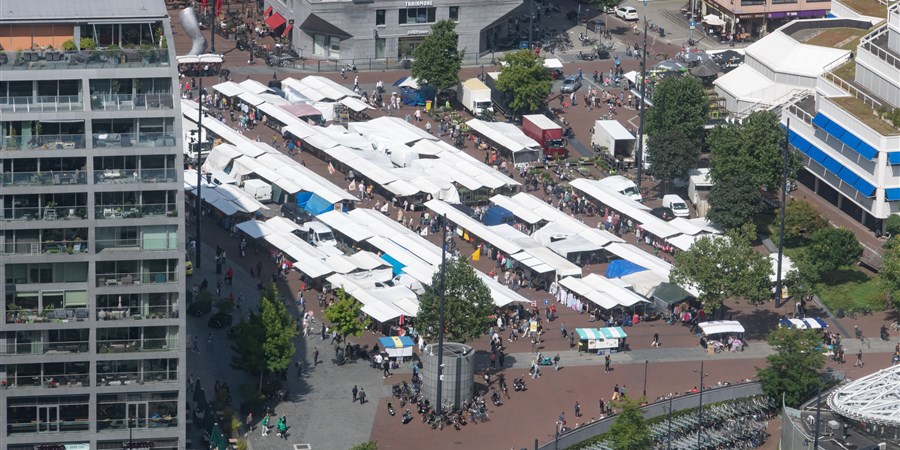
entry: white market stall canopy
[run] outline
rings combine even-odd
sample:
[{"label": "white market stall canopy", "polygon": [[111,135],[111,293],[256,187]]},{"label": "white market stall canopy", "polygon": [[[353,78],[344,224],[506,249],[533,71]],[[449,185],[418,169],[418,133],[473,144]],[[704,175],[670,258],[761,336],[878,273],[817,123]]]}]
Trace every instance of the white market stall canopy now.
[{"label": "white market stall canopy", "polygon": [[258,81],[250,79],[246,79],[238,84],[246,91],[253,94],[261,94],[267,92],[274,92],[270,88]]},{"label": "white market stall canopy", "polygon": [[522,247],[502,237],[488,227],[475,220],[456,208],[440,200],[431,200],[425,203],[425,207],[429,209],[439,216],[446,216],[448,220],[463,229],[469,234],[475,235],[492,246],[497,248],[510,255],[520,252]]},{"label": "white market stall canopy", "polygon": [[745,331],[744,327],[737,321],[709,321],[707,322],[702,322],[698,324],[704,335],[710,335],[726,333],[733,334],[743,334]]},{"label": "white market stall canopy", "polygon": [[500,195],[496,195],[490,198],[492,203],[509,211],[516,217],[522,221],[531,225],[537,224],[542,221],[541,217],[529,210],[523,207],[506,196]]},{"label": "white market stall canopy", "polygon": [[543,64],[545,68],[552,69],[557,70],[555,69],[562,70],[564,66],[560,60],[556,58],[549,58],[545,59]]},{"label": "white market stall canopy", "polygon": [[338,102],[347,107],[353,111],[359,113],[366,110],[370,110],[375,109],[364,102],[358,99],[350,97],[345,97]]},{"label": "white market stall canopy", "polygon": [[597,181],[584,178],[579,178],[569,182],[572,186],[603,205],[607,206],[623,215],[632,218],[643,229],[653,235],[663,239],[678,235],[680,231],[663,220],[649,213],[649,208],[601,184]]},{"label": "white market stall canopy", "polygon": [[282,81],[282,87],[288,89],[293,89],[303,96],[315,102],[323,101],[336,102],[345,97],[351,97],[358,98],[359,95],[343,86],[325,77],[310,75],[299,80],[292,78],[287,78]]},{"label": "white market stall canopy", "polygon": [[226,81],[212,86],[212,88],[226,97],[235,97],[246,92],[240,85],[231,81]]},{"label": "white market stall canopy", "polygon": [[528,137],[519,129],[515,125],[496,122],[485,122],[479,119],[472,119],[466,122],[466,125],[493,144],[512,154],[513,163],[530,162],[539,160],[542,150],[539,143]]}]

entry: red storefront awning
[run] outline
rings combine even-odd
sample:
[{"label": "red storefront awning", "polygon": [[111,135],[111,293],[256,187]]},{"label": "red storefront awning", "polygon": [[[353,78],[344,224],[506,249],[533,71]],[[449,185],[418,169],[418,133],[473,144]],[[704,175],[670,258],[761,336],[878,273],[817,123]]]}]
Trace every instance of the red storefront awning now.
[{"label": "red storefront awning", "polygon": [[273,10],[272,6],[269,6],[264,12],[264,16],[267,17],[272,14],[272,10]]},{"label": "red storefront awning", "polygon": [[263,20],[270,29],[270,30],[274,30],[282,26],[286,23],[286,19],[278,13],[275,13]]},{"label": "red storefront awning", "polygon": [[284,31],[282,35],[282,37],[287,37],[291,31],[293,27],[293,24],[288,24]]}]

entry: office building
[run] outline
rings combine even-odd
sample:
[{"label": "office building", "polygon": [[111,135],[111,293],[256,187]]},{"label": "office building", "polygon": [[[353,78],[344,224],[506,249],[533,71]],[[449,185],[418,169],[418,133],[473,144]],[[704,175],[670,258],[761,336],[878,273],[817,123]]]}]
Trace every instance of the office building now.
[{"label": "office building", "polygon": [[173,39],[165,4],[162,0],[4,1],[0,13],[0,204],[0,314],[0,447],[6,450],[58,448],[122,449],[130,441],[135,448],[185,449],[185,324],[184,315],[185,269],[182,136]]},{"label": "office building", "polygon": [[[523,4],[523,0],[499,0],[488,2],[475,0],[266,0],[265,21],[275,34],[288,37],[296,49],[305,57],[348,60],[355,59],[360,66],[370,59],[391,60],[411,56],[415,48],[427,35],[435,22],[446,19],[456,21],[459,38],[458,50],[465,50],[467,58],[514,45],[527,37],[528,25],[523,20],[520,24],[511,13]],[[517,12],[527,18],[527,9]]]},{"label": "office building", "polygon": [[[831,9],[831,0],[697,0],[699,17],[716,16],[715,25],[721,24],[721,28],[715,28],[720,31],[724,28],[725,36],[733,34],[736,40],[743,40],[762,37],[772,30],[776,29],[793,20],[800,18],[825,18]],[[698,22],[697,26],[705,26]]]}]

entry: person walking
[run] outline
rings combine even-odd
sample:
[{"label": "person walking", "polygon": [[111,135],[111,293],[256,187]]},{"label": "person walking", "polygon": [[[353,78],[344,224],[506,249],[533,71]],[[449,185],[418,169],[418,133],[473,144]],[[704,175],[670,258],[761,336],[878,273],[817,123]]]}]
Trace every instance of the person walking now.
[{"label": "person walking", "polygon": [[352,395],[352,401],[355,402],[357,401],[359,391],[357,386],[355,385],[354,385],[351,391]]},{"label": "person walking", "polygon": [[562,322],[560,328],[560,332],[563,339],[567,338],[567,330],[564,322]]},{"label": "person walking", "polygon": [[267,436],[268,432],[269,415],[267,413],[262,421],[261,432],[262,437],[263,436]]},{"label": "person walking", "polygon": [[612,398],[611,400],[614,401],[618,400],[620,397],[620,388],[618,384],[615,384],[613,391]]},{"label": "person walking", "polygon": [[863,367],[864,364],[862,360],[863,356],[862,348],[858,350],[857,356],[856,363],[855,361],[854,367]]},{"label": "person walking", "polygon": [[286,418],[287,417],[283,416],[278,420],[277,425],[277,429],[278,431],[276,436],[281,437],[286,440]]},{"label": "person walking", "polygon": [[359,403],[361,405],[365,403],[366,401],[366,394],[363,388],[360,388],[358,395]]},{"label": "person walking", "polygon": [[315,347],[313,353],[314,367],[317,366],[317,365],[319,361],[319,351],[317,347]]},{"label": "person walking", "polygon": [[253,429],[253,415],[251,411],[247,416],[245,420],[246,425],[247,429],[245,436],[248,436],[249,434]]},{"label": "person walking", "polygon": [[605,368],[605,372],[608,373],[611,371],[611,367],[610,369],[611,363],[611,358],[609,354],[608,353],[605,357],[605,363],[604,361]]},{"label": "person walking", "polygon": [[559,354],[556,354],[553,359],[553,363],[554,365],[555,371],[558,371],[559,370],[559,366],[560,358]]},{"label": "person walking", "polygon": [[581,416],[581,412],[580,405],[578,401],[576,401],[574,407],[575,416],[576,418],[580,418]]},{"label": "person walking", "polygon": [[651,344],[651,347],[659,347],[660,345],[659,340],[659,336],[658,332],[655,332],[653,336],[653,340]]}]

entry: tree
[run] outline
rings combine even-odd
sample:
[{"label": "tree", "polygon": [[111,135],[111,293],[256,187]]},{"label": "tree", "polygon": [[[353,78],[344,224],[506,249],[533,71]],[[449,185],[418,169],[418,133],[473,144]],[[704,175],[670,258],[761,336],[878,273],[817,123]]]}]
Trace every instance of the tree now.
[{"label": "tree", "polygon": [[641,450],[652,448],[653,442],[649,427],[640,408],[639,402],[624,397],[622,401],[617,402],[617,406],[621,408],[621,412],[616,416],[616,420],[610,428],[608,432],[612,442],[612,448],[615,450]]},{"label": "tree", "polygon": [[771,265],[767,257],[753,250],[750,239],[753,234],[753,226],[749,224],[741,228],[730,231],[724,236],[708,236],[697,239],[688,250],[676,253],[673,267],[670,273],[670,280],[673,284],[694,286],[700,293],[699,300],[707,312],[711,312],[721,306],[725,299],[731,298],[738,299],[742,298],[754,302],[763,301],[771,296],[770,285]]},{"label": "tree", "polygon": [[844,228],[826,227],[813,233],[807,251],[808,262],[813,265],[820,278],[827,273],[855,264],[862,253],[863,248],[852,231]]},{"label": "tree", "polygon": [[359,337],[372,321],[369,318],[361,313],[362,305],[360,302],[348,294],[342,289],[338,289],[336,292],[337,301],[329,306],[325,311],[324,318],[330,322],[332,326],[341,337],[352,336]]},{"label": "tree", "polygon": [[690,141],[693,146],[699,149],[703,143],[704,127],[707,119],[709,107],[709,102],[700,80],[695,77],[685,77],[671,76],[665,78],[656,85],[653,95],[653,106],[646,111],[645,124],[648,136],[656,135],[677,130]]},{"label": "tree", "polygon": [[373,441],[366,441],[368,442],[361,443],[353,446],[350,450],[377,450],[377,442]]},{"label": "tree", "polygon": [[879,274],[890,297],[896,309],[900,309],[900,238],[893,237],[885,243],[882,258],[882,268]]},{"label": "tree", "polygon": [[[710,176],[714,183],[719,184],[734,177],[749,178],[757,188],[764,188],[770,192],[778,192],[783,172],[784,152],[786,138],[775,113],[768,111],[759,111],[751,114],[739,124],[718,126],[711,131],[706,139],[710,150]],[[793,179],[801,162],[794,151],[789,156],[788,178]]]},{"label": "tree", "polygon": [[761,194],[758,188],[748,177],[733,177],[728,179],[714,183],[708,197],[709,207],[707,218],[714,223],[726,229],[734,229],[751,222],[755,215],[761,211]]},{"label": "tree", "polygon": [[459,73],[464,55],[464,51],[457,50],[458,42],[458,35],[455,30],[456,23],[449,20],[442,20],[432,25],[431,31],[414,50],[414,60],[411,67],[411,75],[417,79],[420,84],[424,84],[434,87],[438,93],[459,83]]},{"label": "tree", "polygon": [[544,102],[552,88],[552,80],[550,75],[543,64],[543,59],[530,50],[520,50],[506,55],[504,61],[508,64],[502,68],[496,83],[496,88],[507,95],[509,99],[508,105],[510,109],[518,114],[537,110]]},{"label": "tree", "polygon": [[279,372],[285,370],[289,365],[296,351],[293,339],[296,334],[296,328],[283,303],[277,300],[278,294],[274,284],[269,284],[260,299],[259,314],[251,313],[249,319],[241,321],[235,328],[235,342],[233,347],[235,354],[232,360],[232,366],[253,374],[258,372],[260,376],[260,391],[264,373]]},{"label": "tree", "polygon": [[647,146],[651,151],[646,153],[654,175],[665,181],[665,189],[667,193],[669,185],[673,179],[687,177],[690,170],[696,167],[700,152],[700,147],[691,142],[680,130],[674,129],[663,131],[649,136]]},{"label": "tree", "polygon": [[[823,216],[808,201],[792,199],[785,205],[785,222],[784,235],[786,244],[799,244],[806,240],[817,231],[829,226],[828,220]],[[776,217],[780,217],[780,209],[776,215]]]},{"label": "tree", "polygon": [[[465,259],[460,258],[447,261],[445,273],[445,340],[462,343],[479,338],[485,332],[489,317],[493,312],[493,303],[489,289],[477,275]],[[434,275],[431,285],[420,298],[417,320],[421,325],[427,338],[436,338],[439,330],[440,278],[440,271]]]},{"label": "tree", "polygon": [[801,330],[789,328],[777,328],[768,335],[768,343],[776,351],[767,357],[767,367],[763,369],[757,368],[757,375],[761,380],[763,392],[773,398],[781,398],[783,393],[787,405],[796,407],[815,393],[817,389],[825,385],[819,374],[825,364],[825,358],[821,350],[821,336],[813,330]]},{"label": "tree", "polygon": [[896,236],[900,235],[900,214],[892,214],[887,218],[885,223],[884,230],[889,236]]}]

